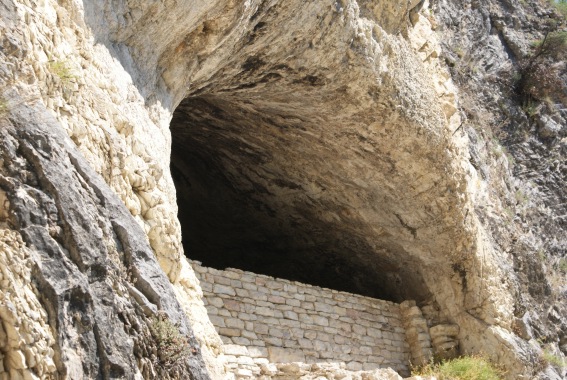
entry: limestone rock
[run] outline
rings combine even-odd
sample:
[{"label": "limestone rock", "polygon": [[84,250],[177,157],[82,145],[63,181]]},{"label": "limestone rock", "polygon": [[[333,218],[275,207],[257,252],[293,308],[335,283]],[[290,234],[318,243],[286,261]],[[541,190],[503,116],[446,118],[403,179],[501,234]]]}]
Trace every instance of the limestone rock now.
[{"label": "limestone rock", "polygon": [[[213,0],[208,2],[123,0],[66,1],[42,0],[0,0],[0,225],[2,254],[0,285],[4,325],[0,331],[2,352],[15,352],[1,376],[18,378],[32,372],[45,378],[54,372],[71,378],[185,376],[223,378],[222,343],[207,316],[200,285],[183,254],[177,204],[186,240],[207,241],[209,224],[225,227],[212,234],[212,247],[225,252],[228,238],[235,239],[257,267],[317,280],[324,286],[339,283],[349,290],[399,301],[412,299],[438,307],[437,324],[459,325],[459,346],[465,353],[484,352],[507,366],[509,378],[523,379],[536,377],[537,350],[514,330],[514,323],[530,309],[533,333],[559,347],[565,347],[565,284],[560,267],[566,247],[565,111],[533,121],[510,92],[519,61],[529,54],[533,39],[542,37],[540,21],[554,15],[537,1],[387,1]],[[153,364],[148,316],[163,309],[189,338],[194,353],[177,373],[162,374]],[[426,318],[415,325],[415,341],[425,342]],[[267,242],[275,242],[268,260],[258,260]],[[490,133],[503,134],[507,150],[494,143]],[[248,340],[239,329],[226,327],[236,337]],[[207,223],[189,224],[191,212]],[[177,195],[170,169],[170,158],[179,189]],[[355,309],[344,312],[356,318],[361,314]],[[325,328],[331,318],[322,318],[318,324]]]}]

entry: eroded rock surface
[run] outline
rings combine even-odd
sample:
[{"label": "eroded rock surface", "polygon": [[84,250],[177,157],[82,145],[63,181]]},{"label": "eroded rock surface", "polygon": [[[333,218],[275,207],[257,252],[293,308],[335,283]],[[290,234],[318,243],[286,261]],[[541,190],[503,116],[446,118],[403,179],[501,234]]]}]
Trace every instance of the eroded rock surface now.
[{"label": "eroded rock surface", "polygon": [[[178,371],[204,378],[205,365],[213,378],[223,378],[221,343],[208,319],[197,280],[183,254],[174,185],[169,170],[171,146],[182,222],[189,242],[187,250],[228,252],[254,269],[301,279],[314,278],[323,286],[338,281],[344,289],[395,300],[417,299],[428,321],[459,326],[457,339],[462,353],[483,352],[506,367],[510,378],[531,378],[537,375],[542,351],[535,340],[544,336],[558,356],[565,339],[564,301],[550,290],[564,287],[546,282],[553,274],[536,259],[540,248],[558,260],[565,250],[564,197],[563,142],[564,119],[540,117],[534,125],[539,138],[554,140],[549,153],[535,137],[511,150],[521,160],[514,172],[504,154],[488,153],[482,118],[472,130],[470,113],[451,78],[456,78],[463,97],[496,113],[499,99],[512,99],[498,85],[483,87],[485,80],[529,49],[528,24],[538,34],[534,18],[507,17],[505,13],[529,8],[495,0],[483,5],[473,1],[331,1],[221,0],[197,2],[175,1],[70,1],[0,0],[2,149],[1,216],[9,231],[5,240],[25,242],[34,280],[25,271],[22,277],[39,302],[38,342],[53,349],[35,350],[53,361],[60,376],[155,377],[149,365],[146,313],[162,307],[190,338],[190,323],[202,348]],[[466,43],[463,49],[485,58],[467,89],[466,65],[449,70],[460,35]],[[521,205],[513,204],[517,216],[505,217],[517,196],[516,189],[527,189],[538,211],[521,213]],[[9,346],[11,368],[23,371],[21,344]],[[542,168],[553,175],[535,180],[536,186],[519,186]],[[34,366],[26,357],[26,368],[48,377],[54,368]],[[511,120],[522,120],[518,104],[512,100],[501,109],[513,109]],[[207,226],[221,226],[216,239]]]},{"label": "eroded rock surface", "polygon": [[[3,225],[20,232],[27,248],[26,266],[31,268],[33,280],[27,275],[24,289],[33,288],[28,300],[36,303],[36,307],[17,311],[24,315],[28,314],[40,324],[48,320],[49,326],[40,327],[11,325],[11,321],[21,319],[18,315],[10,315],[13,304],[4,298],[2,309],[2,321],[9,337],[4,361],[14,379],[19,377],[11,372],[31,371],[37,376],[59,378],[121,378],[164,377],[204,379],[209,378],[196,341],[167,278],[160,269],[140,227],[116,196],[86,162],[54,118],[43,110],[41,105],[29,105],[23,113],[11,113],[10,120],[2,120],[0,183],[5,201],[10,205],[2,221]],[[172,369],[160,366],[158,347],[159,337],[152,337],[150,327],[159,310],[164,312],[186,338],[191,354]],[[28,346],[21,347],[20,339],[24,339]],[[34,355],[36,348],[45,349]],[[35,329],[44,336],[35,336]],[[3,271],[17,270],[4,267]]]}]

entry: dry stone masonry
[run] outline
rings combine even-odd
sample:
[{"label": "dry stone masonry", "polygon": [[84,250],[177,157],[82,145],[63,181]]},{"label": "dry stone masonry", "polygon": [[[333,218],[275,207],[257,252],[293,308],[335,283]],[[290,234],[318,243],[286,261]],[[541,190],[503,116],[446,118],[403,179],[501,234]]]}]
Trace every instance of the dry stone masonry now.
[{"label": "dry stone masonry", "polygon": [[235,372],[246,370],[257,376],[268,363],[301,362],[305,363],[344,362],[347,370],[356,371],[390,367],[401,373],[407,373],[410,359],[410,351],[398,304],[390,302],[252,273],[230,268],[223,271],[201,266],[199,262],[192,262],[203,289],[204,299],[210,318],[225,344],[224,351],[229,367]]}]

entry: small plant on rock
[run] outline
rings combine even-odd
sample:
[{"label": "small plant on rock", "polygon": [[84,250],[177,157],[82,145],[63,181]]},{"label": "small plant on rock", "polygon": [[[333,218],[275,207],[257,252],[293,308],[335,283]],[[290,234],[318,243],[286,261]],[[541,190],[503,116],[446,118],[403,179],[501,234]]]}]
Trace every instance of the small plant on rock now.
[{"label": "small plant on rock", "polygon": [[159,313],[157,316],[152,318],[149,326],[151,334],[157,346],[157,365],[166,370],[171,369],[182,363],[185,358],[190,355],[191,351],[187,337],[180,333],[179,327],[171,322],[165,313]]},{"label": "small plant on rock", "polygon": [[74,74],[68,62],[63,60],[50,60],[49,65],[50,71],[60,79],[63,84],[67,84],[78,77]]},{"label": "small plant on rock", "polygon": [[550,350],[546,349],[543,353],[543,360],[547,363],[555,367],[560,368],[566,368],[567,366],[567,361],[558,356],[554,354]]},{"label": "small plant on rock", "polygon": [[566,19],[567,17],[567,0],[550,0],[551,3],[558,12],[562,14]]},{"label": "small plant on rock", "polygon": [[500,371],[493,366],[487,359],[479,356],[465,356],[458,358],[440,362],[436,364],[432,363],[412,371],[412,376],[434,376],[439,380],[500,380],[502,375]]},{"label": "small plant on rock", "polygon": [[531,106],[537,101],[549,100],[553,102],[557,101],[567,105],[567,86],[562,78],[565,70],[565,61],[567,58],[567,32],[563,31],[548,31],[543,40],[534,42],[534,51],[532,55],[524,60],[520,65],[520,79],[518,83],[518,88],[520,93],[524,99],[524,104]]}]

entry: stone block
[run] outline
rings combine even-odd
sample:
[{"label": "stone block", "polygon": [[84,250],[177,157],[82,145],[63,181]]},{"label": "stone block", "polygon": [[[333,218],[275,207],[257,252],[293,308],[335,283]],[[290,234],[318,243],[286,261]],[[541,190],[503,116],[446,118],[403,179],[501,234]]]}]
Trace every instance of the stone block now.
[{"label": "stone block", "polygon": [[309,324],[313,324],[314,322],[313,317],[309,315],[305,314],[299,314],[299,321],[303,323]]},{"label": "stone block", "polygon": [[305,354],[300,350],[296,349],[292,349],[277,347],[268,347],[268,359],[273,363],[286,363],[301,362],[305,362]]},{"label": "stone block", "polygon": [[269,348],[269,346],[282,347],[283,345],[283,340],[280,338],[268,336],[267,335],[264,339]]},{"label": "stone block", "polygon": [[366,328],[367,332],[367,335],[371,337],[377,338],[381,338],[383,333],[381,332],[383,331],[373,328],[368,327]]},{"label": "stone block", "polygon": [[257,307],[255,313],[262,316],[273,317],[274,315],[274,309],[267,307],[260,306],[262,307]]},{"label": "stone block", "polygon": [[268,325],[260,324],[255,324],[254,328],[254,332],[258,334],[264,335],[268,334],[269,328],[269,326]]},{"label": "stone block", "polygon": [[248,339],[252,339],[253,340],[258,339],[258,336],[253,331],[249,331],[252,329],[241,330],[241,336]]},{"label": "stone block", "polygon": [[269,335],[273,337],[282,338],[283,338],[284,334],[284,331],[278,328],[271,327],[269,330]]},{"label": "stone block", "polygon": [[229,279],[240,279],[241,275],[241,274],[235,271],[231,270],[225,270],[224,272],[223,270],[224,277],[228,278]]},{"label": "stone block", "polygon": [[306,310],[314,310],[314,303],[310,302],[302,302],[301,305],[302,308]]},{"label": "stone block", "polygon": [[247,347],[241,345],[235,344],[227,344],[223,346],[223,352],[225,355],[242,356],[248,356],[249,354]]},{"label": "stone block", "polygon": [[209,305],[207,307],[206,305],[207,314],[210,316],[214,315],[218,315],[219,313],[219,309],[213,306]]},{"label": "stone block", "polygon": [[266,317],[261,319],[261,321],[265,324],[269,325],[278,326],[280,325],[280,319],[275,318],[271,317]]},{"label": "stone block", "polygon": [[314,325],[315,324],[321,326],[329,326],[329,320],[326,318],[321,316],[313,315],[312,317]]},{"label": "stone block", "polygon": [[305,331],[304,335],[306,339],[314,340],[316,338],[317,334],[317,332],[316,331],[312,331],[308,330],[309,331]]},{"label": "stone block", "polygon": [[313,295],[306,294],[305,296],[305,300],[309,302],[313,302],[317,301],[317,297]]},{"label": "stone block", "polygon": [[314,305],[316,311],[321,312],[329,313],[330,314],[334,312],[333,306],[329,305],[325,303],[317,302],[315,302]]},{"label": "stone block", "polygon": [[255,358],[260,358],[260,357],[264,358],[268,357],[268,350],[264,347],[259,347],[251,346],[253,347],[248,347],[248,352],[250,357]]},{"label": "stone block", "polygon": [[284,284],[283,290],[292,294],[293,294],[297,293],[298,289],[296,285],[288,284]]},{"label": "stone block", "polygon": [[237,328],[241,330],[244,329],[245,325],[244,321],[241,320],[236,318],[226,318],[225,321],[226,326],[230,328]]},{"label": "stone block", "polygon": [[345,316],[347,315],[346,312],[347,309],[343,307],[338,306],[334,306],[333,308],[333,312],[332,313],[339,316]]},{"label": "stone block", "polygon": [[213,286],[211,283],[203,281],[201,281],[200,284],[201,288],[204,293],[205,294],[212,293],[213,291]]},{"label": "stone block", "polygon": [[235,290],[237,295],[240,297],[246,298],[250,297],[249,291],[245,289],[237,288]]},{"label": "stone block", "polygon": [[322,300],[323,302],[329,305],[333,306],[337,305],[337,301],[335,301],[332,297],[332,295],[325,295],[324,299],[323,297]]},{"label": "stone block", "polygon": [[315,340],[313,341],[314,349],[318,352],[326,352],[324,351],[330,352],[328,351],[332,352],[332,345],[329,343],[317,340]]},{"label": "stone block", "polygon": [[293,328],[300,328],[301,324],[299,321],[287,319],[283,319],[279,321],[281,326],[283,326]]},{"label": "stone block", "polygon": [[299,300],[295,299],[286,299],[285,303],[290,306],[297,307],[298,307],[302,304],[301,303]]},{"label": "stone block", "polygon": [[231,285],[231,281],[229,278],[225,277],[225,274],[223,273],[220,275],[216,275],[214,276],[214,280],[215,284],[221,284],[219,285],[229,286]]},{"label": "stone block", "polygon": [[299,338],[298,341],[299,346],[304,349],[313,349],[313,345],[312,340],[309,339]]},{"label": "stone block", "polygon": [[219,334],[224,336],[231,337],[237,337],[241,336],[241,330],[236,328],[219,328]]},{"label": "stone block", "polygon": [[224,320],[224,318],[216,315],[209,315],[209,318],[212,324],[216,327],[226,327]]},{"label": "stone block", "polygon": [[222,309],[218,310],[218,315],[227,317],[231,317],[232,316],[231,311],[225,309]]},{"label": "stone block", "polygon": [[298,314],[292,311],[284,311],[283,313],[283,317],[291,320],[295,320],[295,321],[299,320]]},{"label": "stone block", "polygon": [[315,339],[325,342],[332,342],[333,340],[333,336],[329,334],[322,332],[317,332],[317,338]]},{"label": "stone block", "polygon": [[241,311],[241,303],[237,301],[229,299],[225,299],[223,303],[225,308],[232,311]]},{"label": "stone block", "polygon": [[[240,345],[245,346],[249,346],[251,342],[249,339],[241,336],[242,337],[233,337],[232,340],[234,343]],[[245,331],[241,331],[241,334],[245,333],[243,332]]]},{"label": "stone block", "polygon": [[366,335],[367,328],[366,327],[355,324],[353,326],[352,324],[352,329],[355,334],[360,335]]},{"label": "stone block", "polygon": [[258,316],[257,316],[253,314],[243,313],[239,313],[238,316],[238,318],[244,321],[254,321],[258,320]]},{"label": "stone block", "polygon": [[329,334],[334,335],[338,334],[339,332],[336,328],[332,328],[332,327],[325,326],[324,328],[323,326],[323,331]]},{"label": "stone block", "polygon": [[271,309],[275,307],[274,306],[273,303],[269,302],[267,302],[267,295],[265,301],[257,299],[255,301],[256,306],[261,307],[266,307]]},{"label": "stone block", "polygon": [[253,366],[254,364],[254,362],[252,358],[248,356],[239,356],[236,358],[236,362],[240,365],[249,366]]},{"label": "stone block", "polygon": [[223,294],[231,296],[236,296],[236,292],[235,291],[232,287],[224,285],[219,284],[215,284],[213,287],[213,292],[216,294]]},{"label": "stone block", "polygon": [[255,283],[249,282],[244,282],[242,288],[244,289],[253,291],[257,291],[258,289],[257,285]]},{"label": "stone block", "polygon": [[285,304],[286,300],[284,297],[273,295],[269,296],[267,297],[268,302],[271,302],[275,304]]}]

